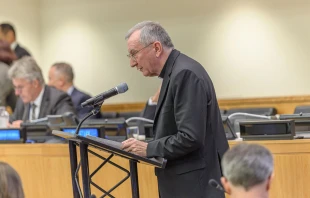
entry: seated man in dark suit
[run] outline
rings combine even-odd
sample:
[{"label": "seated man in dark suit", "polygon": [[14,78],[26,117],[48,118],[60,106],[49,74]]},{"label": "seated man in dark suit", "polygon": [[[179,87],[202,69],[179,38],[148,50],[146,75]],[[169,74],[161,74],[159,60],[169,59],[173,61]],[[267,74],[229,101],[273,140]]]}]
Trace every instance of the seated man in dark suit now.
[{"label": "seated man in dark suit", "polygon": [[44,84],[44,79],[40,68],[34,59],[30,57],[24,57],[19,60],[15,62],[9,70],[8,74],[13,83],[16,95],[19,96],[13,115],[10,118],[10,122],[13,123],[8,125],[11,127],[19,127],[22,122],[34,120],[40,118],[46,117],[48,115],[58,115],[63,114],[67,112],[71,112],[75,114],[75,110],[72,103],[71,99],[67,94],[52,87],[50,87]]},{"label": "seated man in dark suit", "polygon": [[79,90],[75,87],[73,83],[74,77],[74,73],[71,65],[68,64],[63,62],[59,62],[61,63],[56,63],[52,65],[49,71],[49,83],[48,81],[49,86],[52,86],[59,90],[66,92],[71,98],[73,102],[75,108],[77,112],[78,118],[82,118],[93,109],[88,107],[83,108],[81,107],[81,103],[91,98],[91,96]]},{"label": "seated man in dark suit", "polygon": [[4,23],[0,24],[0,40],[3,40],[11,44],[11,48],[15,53],[18,59],[19,59],[25,56],[31,56],[29,52],[25,49],[23,48],[17,43],[16,38],[16,33],[14,28],[11,24],[7,23]]}]

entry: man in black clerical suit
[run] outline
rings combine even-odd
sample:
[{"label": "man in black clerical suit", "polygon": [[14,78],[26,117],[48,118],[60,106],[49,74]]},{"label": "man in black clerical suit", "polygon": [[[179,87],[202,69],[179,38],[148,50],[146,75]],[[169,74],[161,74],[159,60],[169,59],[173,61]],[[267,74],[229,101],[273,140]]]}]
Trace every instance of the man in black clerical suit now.
[{"label": "man in black clerical suit", "polygon": [[40,68],[32,57],[27,56],[20,59],[15,62],[9,70],[9,76],[13,83],[16,95],[19,96],[14,112],[10,119],[11,124],[8,126],[15,127],[19,127],[22,122],[34,120],[40,118],[46,117],[48,115],[61,115],[67,112],[75,114],[75,110],[72,103],[70,96],[65,93],[47,85],[45,85],[43,76]]},{"label": "man in black clerical suit", "polygon": [[176,50],[169,36],[165,30],[160,24],[154,22],[146,21],[137,24],[129,30],[126,36],[127,44],[131,67],[136,67],[145,76],[158,76],[163,79],[162,85],[156,110],[153,129],[155,133],[155,137],[154,141],[147,143],[133,139],[129,139],[123,142],[123,149],[141,156],[148,157],[162,157],[168,160],[165,170],[157,168],[155,170],[158,180],[159,193],[161,198],[224,198],[224,193],[215,189],[208,185],[208,180],[213,179],[220,181],[222,174],[220,165],[222,156],[228,148],[228,143],[225,134],[214,88],[211,79],[203,67],[196,61]]},{"label": "man in black clerical suit", "polygon": [[14,25],[12,25],[8,23],[4,23],[0,24],[0,40],[3,40],[9,43],[11,47],[11,48],[15,53],[18,59],[19,59],[25,56],[31,56],[29,52],[18,44],[16,40],[16,32],[13,26]]}]

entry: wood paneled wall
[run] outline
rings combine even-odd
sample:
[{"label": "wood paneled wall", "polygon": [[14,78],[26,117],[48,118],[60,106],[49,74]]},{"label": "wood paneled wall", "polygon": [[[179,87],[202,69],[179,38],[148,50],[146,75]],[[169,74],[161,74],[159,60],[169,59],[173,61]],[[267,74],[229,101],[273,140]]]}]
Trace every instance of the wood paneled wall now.
[{"label": "wood paneled wall", "polygon": [[[296,106],[305,105],[310,105],[310,95],[308,96],[291,96],[279,97],[257,98],[234,99],[219,99],[218,101],[221,109],[241,108],[256,107],[276,107],[278,114],[289,114],[293,113]],[[145,102],[138,102],[136,103],[132,103],[110,104],[106,104],[102,106],[102,111],[111,112],[121,112],[142,111],[145,105]]]}]

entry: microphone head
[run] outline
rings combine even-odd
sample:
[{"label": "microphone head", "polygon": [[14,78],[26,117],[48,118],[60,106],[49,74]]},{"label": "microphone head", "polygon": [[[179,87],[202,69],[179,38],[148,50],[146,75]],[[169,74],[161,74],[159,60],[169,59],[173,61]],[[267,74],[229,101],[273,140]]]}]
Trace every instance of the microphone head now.
[{"label": "microphone head", "polygon": [[116,88],[119,94],[120,93],[125,93],[128,89],[128,87],[126,83],[121,83],[121,84],[116,87]]}]

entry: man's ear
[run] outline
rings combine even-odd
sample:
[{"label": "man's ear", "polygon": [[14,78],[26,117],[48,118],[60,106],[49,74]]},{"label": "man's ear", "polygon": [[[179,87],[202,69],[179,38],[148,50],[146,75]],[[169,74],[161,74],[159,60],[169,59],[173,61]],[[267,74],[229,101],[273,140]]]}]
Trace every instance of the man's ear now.
[{"label": "man's ear", "polygon": [[59,75],[58,83],[59,87],[63,87],[66,83],[66,80],[64,76],[62,74],[60,77]]},{"label": "man's ear", "polygon": [[225,193],[231,194],[231,187],[229,182],[225,177],[221,177],[221,182],[223,186],[225,191],[227,192]]},{"label": "man's ear", "polygon": [[160,42],[156,41],[157,42],[154,42],[153,46],[154,44],[155,53],[156,51],[156,56],[157,58],[162,54],[163,50],[162,44]]},{"label": "man's ear", "polygon": [[274,178],[275,175],[274,172],[268,177],[267,182],[266,190],[269,191],[271,186],[271,183]]}]

